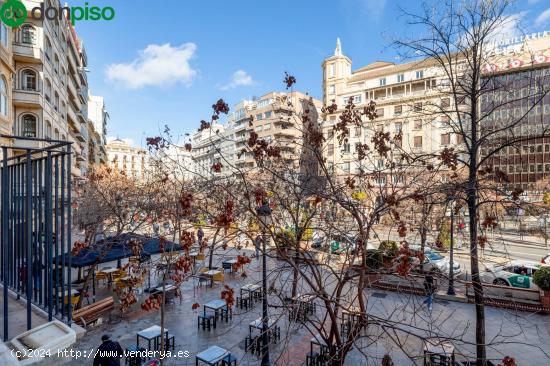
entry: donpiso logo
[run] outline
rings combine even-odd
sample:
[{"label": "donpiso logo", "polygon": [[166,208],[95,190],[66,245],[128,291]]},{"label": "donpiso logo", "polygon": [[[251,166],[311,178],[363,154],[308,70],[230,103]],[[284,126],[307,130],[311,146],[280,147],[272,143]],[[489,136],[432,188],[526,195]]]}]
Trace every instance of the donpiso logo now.
[{"label": "donpiso logo", "polygon": [[[65,16],[74,25],[76,21],[86,21],[111,20],[115,17],[115,12],[114,8],[107,6],[102,8],[97,6],[89,6],[89,2],[85,2],[83,6],[70,6],[58,7],[50,6],[46,7],[43,1],[39,7],[35,7],[30,10],[30,17],[37,20],[42,20],[46,19],[50,20],[57,19],[61,20]],[[14,28],[18,27],[24,23],[27,18],[27,10],[24,4],[19,0],[8,0],[0,7],[0,19],[7,25]]]}]

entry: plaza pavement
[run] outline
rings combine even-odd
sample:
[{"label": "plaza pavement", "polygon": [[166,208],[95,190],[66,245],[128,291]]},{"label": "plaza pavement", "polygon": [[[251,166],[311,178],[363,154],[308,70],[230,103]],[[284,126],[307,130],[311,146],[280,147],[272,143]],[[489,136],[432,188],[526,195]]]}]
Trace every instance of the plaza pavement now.
[{"label": "plaza pavement", "polygon": [[[355,349],[348,355],[346,366],[378,365],[386,352],[390,353],[396,365],[410,365],[421,364],[422,342],[407,333],[425,336],[436,334],[455,338],[456,353],[471,357],[474,351],[475,317],[473,304],[436,300],[431,315],[421,304],[423,298],[418,296],[366,289],[369,294],[368,311],[372,321],[360,343],[368,358]],[[238,358],[238,365],[260,365],[260,359],[244,352],[244,339],[248,334],[248,323],[260,317],[262,304],[258,303],[249,311],[235,308],[231,323],[219,322],[217,328],[209,332],[197,329],[197,316],[202,310],[202,305],[210,300],[219,298],[222,286],[217,284],[212,289],[205,287],[198,288],[192,280],[184,283],[182,288],[183,298],[181,305],[177,298],[175,305],[167,305],[165,325],[171,334],[175,335],[175,350],[189,351],[189,358],[173,358],[165,361],[165,365],[195,365],[195,354],[213,345],[218,345],[231,351]],[[541,366],[550,364],[550,316],[525,313],[486,307],[487,339],[492,345],[488,350],[488,357],[501,360],[506,354],[515,357],[519,365]],[[152,325],[160,325],[160,311],[154,311],[146,313],[136,309],[138,305],[124,318],[105,323],[90,329],[84,337],[73,346],[74,351],[89,352],[96,349],[103,334],[107,333],[120,342],[123,348],[136,344],[136,333]],[[270,309],[270,316],[278,320],[281,327],[281,342],[271,349],[273,365],[297,366],[305,364],[305,357],[309,349],[312,335],[303,327],[287,321],[287,316],[277,309]],[[247,270],[248,278],[243,278],[238,275],[226,275],[226,283],[235,289],[235,297],[243,284],[260,282],[260,262],[254,259]],[[91,359],[65,357],[61,359],[56,358],[45,361],[41,365],[93,365]],[[269,268],[280,268],[282,263],[273,259],[268,262]],[[200,309],[192,310],[192,303],[200,303]],[[221,265],[221,258],[216,256],[215,265]],[[317,316],[322,315],[318,307]],[[98,293],[105,292],[104,287]]]}]

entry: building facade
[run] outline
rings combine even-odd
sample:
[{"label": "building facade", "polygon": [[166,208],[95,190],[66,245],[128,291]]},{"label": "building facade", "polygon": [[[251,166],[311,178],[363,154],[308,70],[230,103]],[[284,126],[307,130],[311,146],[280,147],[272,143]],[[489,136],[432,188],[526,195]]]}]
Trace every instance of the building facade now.
[{"label": "building facade", "polygon": [[[326,106],[336,102],[338,108],[335,112],[326,114],[322,126],[328,144],[324,152],[328,165],[344,176],[371,171],[383,172],[389,164],[388,158],[381,157],[374,151],[370,151],[368,158],[362,161],[358,161],[356,147],[358,143],[371,144],[372,136],[378,131],[389,132],[394,139],[389,159],[397,158],[400,152],[415,154],[436,154],[447,147],[455,147],[463,145],[462,135],[453,132],[450,121],[455,110],[460,110],[462,106],[454,106],[447,75],[431,59],[399,64],[379,60],[352,72],[352,60],[343,54],[341,43],[337,40],[334,54],[323,61],[323,101]],[[533,82],[543,88],[549,88],[548,71],[550,63],[550,32],[543,32],[535,37],[525,37],[511,46],[507,44],[505,48],[495,45],[487,48],[491,50],[486,56],[487,64],[483,79],[494,78],[501,85],[492,93],[487,93],[481,101],[481,110],[488,109],[488,102],[505,94],[515,98],[529,86],[524,83]],[[533,183],[548,176],[550,172],[550,153],[549,138],[532,140],[500,151],[497,157],[487,162],[506,172],[510,177],[512,187],[528,188]],[[376,103],[376,119],[353,129],[347,142],[339,143],[333,129],[350,98],[358,109],[366,106],[372,101]],[[515,138],[524,134],[534,137],[545,129],[548,135],[550,106],[549,101],[550,95],[546,95],[516,127]],[[533,100],[527,97],[516,106],[507,105],[495,111],[485,123],[485,128],[510,121],[510,116],[521,114]],[[377,179],[378,184],[386,184],[389,178],[395,183],[399,183],[404,177],[397,175],[391,177],[380,175]]]},{"label": "building facade", "polygon": [[96,96],[89,94],[88,99],[88,118],[89,122],[88,127],[89,136],[90,136],[88,143],[89,148],[89,164],[94,165],[101,164],[105,164],[107,161],[106,147],[107,127],[109,115],[106,109],[104,98],[100,96]]},{"label": "building facade", "polygon": [[[65,18],[38,20],[30,17],[14,32],[12,45],[15,77],[13,84],[13,123],[11,134],[18,136],[67,141],[72,142],[72,149],[75,157],[72,161],[72,176],[83,177],[90,163],[89,146],[90,129],[88,119],[88,103],[87,54],[72,24]],[[20,153],[27,146],[39,147],[41,143],[15,139],[14,147],[21,148]],[[38,7],[42,1],[34,0],[24,0],[23,2],[27,9]],[[50,0],[51,5],[55,7],[63,6],[58,0]]]},{"label": "building facade", "polygon": [[[12,98],[13,92],[11,87],[15,73],[13,66],[12,39],[13,33],[10,27],[7,26],[0,21],[0,133],[6,135],[11,135],[13,126],[13,115]],[[12,141],[4,138],[0,138],[1,145],[11,146]],[[2,154],[0,150],[0,156]]]},{"label": "building facade", "polygon": [[[377,61],[352,72],[352,60],[342,53],[341,43],[338,38],[334,54],[323,61],[323,102],[327,105],[334,103],[338,106],[337,110],[326,115],[322,125],[323,132],[327,142],[327,146],[323,153],[327,160],[328,167],[343,175],[356,174],[374,169],[378,171],[387,163],[382,158],[373,153],[361,163],[357,158],[356,145],[361,144],[369,144],[376,131],[390,132],[391,137],[400,134],[401,138],[395,141],[398,148],[408,152],[421,153],[432,153],[459,142],[450,132],[444,116],[435,117],[429,110],[431,106],[450,103],[450,99],[441,94],[441,87],[445,81],[445,75],[429,61],[418,61],[402,64],[396,64],[392,62]],[[355,106],[359,108],[365,107],[373,100],[376,104],[376,119],[370,123],[364,123],[362,127],[356,127],[351,131],[347,142],[340,144],[333,129],[350,98]],[[379,184],[384,184],[386,178],[382,176]],[[398,175],[393,179],[402,179]]]},{"label": "building facade", "polygon": [[548,180],[550,176],[550,32],[543,32],[529,38],[524,38],[495,50],[494,60],[490,65],[491,73],[484,77],[483,81],[488,87],[488,91],[481,100],[481,113],[490,113],[483,126],[497,132],[503,126],[513,127],[495,133],[486,148],[482,148],[481,155],[486,157],[488,149],[494,150],[501,147],[509,138],[526,140],[513,146],[507,146],[488,159],[487,164],[494,169],[506,173],[510,190],[519,189],[530,191],[537,189],[537,183]]},{"label": "building facade", "polygon": [[[229,124],[213,123],[210,129],[198,130],[191,136],[192,146],[193,173],[198,176],[204,178],[208,178],[216,176],[227,176],[231,173],[235,163],[234,158],[234,135],[233,126]],[[221,164],[219,171],[213,168],[214,164]]]},{"label": "building facade", "polygon": [[107,143],[106,147],[108,164],[109,166],[135,179],[145,179],[149,166],[149,156],[147,150],[132,146],[120,139],[117,139]]}]

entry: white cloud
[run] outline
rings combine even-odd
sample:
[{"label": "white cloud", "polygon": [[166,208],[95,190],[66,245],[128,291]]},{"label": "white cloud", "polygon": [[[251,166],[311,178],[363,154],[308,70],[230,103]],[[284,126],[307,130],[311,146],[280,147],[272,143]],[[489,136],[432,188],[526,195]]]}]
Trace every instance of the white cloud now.
[{"label": "white cloud", "polygon": [[112,136],[107,136],[107,143],[109,143],[113,141],[118,139],[121,140],[131,146],[134,146],[134,142],[133,139],[129,138],[120,138]]},{"label": "white cloud", "polygon": [[550,8],[548,8],[539,15],[535,20],[534,25],[537,27],[543,26],[549,23],[550,21]]},{"label": "white cloud", "polygon": [[189,64],[194,55],[197,47],[195,43],[186,43],[177,47],[173,47],[168,43],[162,45],[152,44],[147,46],[144,50],[140,51],[139,56],[134,60],[128,63],[113,64],[108,66],[107,73],[108,81],[120,83],[125,87],[132,89],[137,89],[148,86],[156,86],[167,87],[179,82],[189,86],[198,72]]},{"label": "white cloud", "polygon": [[226,84],[219,88],[222,90],[226,90],[235,88],[239,86],[249,86],[254,84],[255,82],[251,76],[246,71],[242,70],[238,70],[233,73],[230,83]]},{"label": "white cloud", "polygon": [[527,12],[519,12],[507,16],[502,19],[498,26],[494,28],[494,32],[489,38],[489,42],[498,42],[503,40],[521,36],[523,34],[522,30],[521,23]]}]

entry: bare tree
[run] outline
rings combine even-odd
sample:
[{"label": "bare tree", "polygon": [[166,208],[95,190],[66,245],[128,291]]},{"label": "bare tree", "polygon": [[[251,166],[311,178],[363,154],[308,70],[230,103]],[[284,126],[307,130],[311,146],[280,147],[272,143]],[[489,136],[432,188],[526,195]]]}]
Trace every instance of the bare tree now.
[{"label": "bare tree", "polygon": [[480,278],[478,250],[480,245],[479,224],[479,212],[483,205],[494,200],[481,194],[483,186],[489,182],[500,182],[502,192],[508,191],[508,201],[515,200],[521,191],[507,187],[507,172],[492,167],[499,162],[498,156],[529,141],[548,136],[550,126],[543,122],[542,115],[536,113],[536,108],[547,94],[550,86],[548,69],[537,68],[535,55],[526,54],[525,67],[518,70],[513,77],[507,77],[508,67],[497,67],[507,60],[507,56],[500,54],[495,43],[502,29],[513,24],[514,19],[508,13],[513,2],[509,0],[466,0],[458,3],[451,1],[433,3],[424,3],[422,12],[415,14],[403,11],[414,36],[396,41],[396,45],[409,57],[420,58],[423,65],[434,69],[438,80],[437,91],[450,99],[451,103],[435,103],[426,111],[432,116],[442,115],[447,118],[449,131],[458,137],[461,144],[456,148],[445,149],[439,156],[442,160],[465,166],[468,172],[466,181],[457,185],[456,189],[464,192],[469,216],[469,233],[472,281],[475,292],[476,316],[476,349],[478,364],[486,364],[485,311],[483,301],[483,288]]}]

